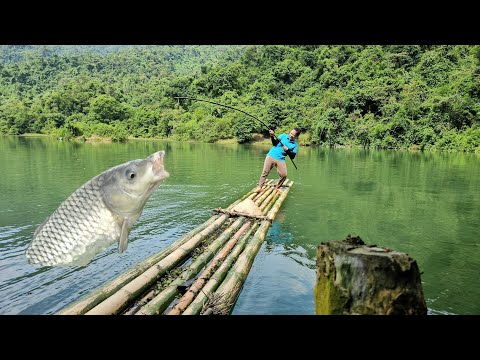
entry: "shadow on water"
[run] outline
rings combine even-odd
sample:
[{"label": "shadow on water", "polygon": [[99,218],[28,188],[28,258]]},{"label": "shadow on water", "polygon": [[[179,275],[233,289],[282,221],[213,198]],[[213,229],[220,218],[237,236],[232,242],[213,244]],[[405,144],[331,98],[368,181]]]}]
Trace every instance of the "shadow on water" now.
[{"label": "shadow on water", "polygon": [[260,250],[255,260],[233,311],[232,315],[247,314],[269,314],[273,315],[294,314],[301,315],[314,314],[314,307],[313,288],[315,284],[315,264],[316,250],[314,246],[309,244],[299,245],[294,243],[294,235],[288,231],[288,227],[285,223],[284,215],[280,213],[276,221],[274,221]]}]

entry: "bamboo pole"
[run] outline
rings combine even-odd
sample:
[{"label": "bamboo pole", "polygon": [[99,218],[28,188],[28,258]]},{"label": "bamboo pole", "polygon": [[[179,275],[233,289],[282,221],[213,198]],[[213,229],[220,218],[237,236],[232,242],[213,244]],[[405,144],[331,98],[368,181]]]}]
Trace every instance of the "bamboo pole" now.
[{"label": "bamboo pole", "polygon": [[278,195],[279,195],[278,192],[271,192],[268,197],[263,200],[263,202],[257,205],[265,216],[265,220],[267,219],[268,211],[273,205],[277,199]]},{"label": "bamboo pole", "polygon": [[[212,293],[216,290],[223,280],[231,267],[240,254],[244,249],[253,232],[259,227],[259,223],[255,222],[245,235],[238,242],[231,253],[227,257],[217,270],[203,287],[197,290],[196,288],[192,289],[194,283],[188,292],[184,296],[190,297],[190,291],[196,296],[183,312],[182,315],[190,315],[199,314],[202,308],[204,303]],[[183,308],[183,302],[181,308]]]},{"label": "bamboo pole", "polygon": [[[232,308],[237,299],[244,282],[249,273],[250,269],[270,226],[270,222],[264,221],[256,232],[248,245],[239,257],[227,276],[215,293],[222,297],[224,303],[232,303]],[[281,205],[286,197],[293,183],[292,181],[281,193],[281,194],[269,212],[267,217],[274,219],[279,210]]]},{"label": "bamboo pole", "polygon": [[[248,239],[253,231],[261,224],[257,221],[250,231],[248,237],[244,238],[229,256],[213,276],[211,280],[206,284],[194,300],[183,313],[182,315],[194,315],[199,314],[208,298],[218,287],[225,278],[234,261],[236,260],[245,247]],[[279,194],[277,191],[271,193],[261,206],[263,212],[265,215],[274,204]],[[288,181],[284,184],[287,185]]]},{"label": "bamboo pole", "polygon": [[143,306],[154,297],[155,293],[155,289],[153,288],[144,295],[142,297],[140,300],[136,300],[134,304],[133,304],[123,312],[119,314],[123,315],[134,315]]},{"label": "bamboo pole", "polygon": [[[176,278],[162,291],[149,302],[145,305],[141,307],[139,311],[134,314],[137,315],[150,315],[161,314],[169,305],[178,293],[177,286],[195,277],[196,275],[214,255],[223,244],[231,237],[233,232],[237,230],[246,220],[243,218],[239,218],[214,241],[210,244],[204,252],[183,271],[181,275]],[[241,230],[244,231],[243,227]]]},{"label": "bamboo pole", "polygon": [[231,217],[243,217],[251,219],[261,220],[265,220],[266,218],[266,216],[251,215],[247,213],[240,212],[234,211],[229,211],[224,209],[218,208],[217,208],[213,211],[220,213],[227,214]]},{"label": "bamboo pole", "polygon": [[[251,198],[257,195],[258,195],[255,191],[256,187],[252,189],[246,194],[236,201],[230,205],[227,209],[231,209],[232,208],[239,203],[247,198]],[[265,187],[273,181],[274,180],[270,179],[266,181],[264,185]]]},{"label": "bamboo pole", "polygon": [[116,314],[123,310],[125,307],[157,280],[158,277],[164,274],[169,270],[177,265],[202,241],[222,225],[228,219],[228,215],[222,215],[205,229],[198,233],[167,256],[149,268],[144,272],[118,290],[86,313],[87,315],[108,314]]},{"label": "bamboo pole", "polygon": [[270,194],[274,192],[274,187],[270,187],[262,192],[259,197],[258,197],[254,200],[255,204],[260,205]]},{"label": "bamboo pole", "polygon": [[56,314],[61,315],[76,315],[83,314],[88,311],[115,292],[127,283],[145,271],[154,264],[158,262],[170,254],[183,244],[190,239],[197,233],[201,231],[213,223],[219,216],[215,215],[186,234],[181,238],[172,243],[168,246],[157,253],[137,264],[124,273],[118,276],[109,282],[86,296],[62,309]]},{"label": "bamboo pole", "polygon": [[218,253],[203,272],[199,276],[195,282],[191,285],[189,289],[178,302],[166,315],[180,315],[188,306],[193,300],[201,289],[213,274],[219,266],[225,259],[244,232],[248,230],[252,226],[253,222],[250,221],[245,223],[240,229],[227,243]]},{"label": "bamboo pole", "polygon": [[[141,300],[136,301],[136,304],[131,307],[124,312],[123,315],[132,315],[139,311],[141,307],[142,307],[154,297],[155,290],[151,290],[142,296]],[[219,212],[227,214],[231,217],[236,216],[243,216],[249,218],[249,217],[256,218],[263,220],[267,218],[266,215],[262,217],[255,217],[248,215],[250,214],[245,214],[234,212],[229,211],[224,209],[216,208],[218,209],[213,210]],[[253,193],[254,189],[251,190],[251,191],[238,200],[231,204],[228,208],[231,209],[237,204],[247,198],[249,194]],[[267,180],[266,184],[273,182],[273,180]]]},{"label": "bamboo pole", "polygon": [[[139,302],[138,300],[139,305],[135,306],[133,306],[124,313],[126,315],[130,315],[134,314],[140,310],[142,306],[144,306],[147,302],[151,300],[154,295],[154,290],[152,290],[145,294]],[[270,205],[267,209],[273,204],[274,200],[272,200],[273,195],[277,194],[276,192],[271,194],[272,195],[267,198],[262,206],[262,210],[264,210],[267,205]],[[238,201],[234,203],[233,203],[229,208],[233,207],[235,203],[238,203]],[[243,199],[247,197],[245,196],[244,195]],[[270,204],[266,203],[270,202]],[[238,200],[241,201],[243,200]]]},{"label": "bamboo pole", "polygon": [[[279,196],[279,192],[277,191],[272,191],[262,204],[259,205],[260,210],[262,210],[262,212],[266,212],[276,201]],[[266,218],[268,218],[267,215]]]},{"label": "bamboo pole", "polygon": [[[273,186],[273,179],[268,179],[264,184],[262,187],[264,190],[262,191],[264,191],[270,187]],[[253,200],[258,197],[261,196],[262,193],[258,193],[254,191],[257,188],[253,189],[252,188],[252,193],[248,197]]]},{"label": "bamboo pole", "polygon": [[[208,298],[208,300],[200,312],[201,315],[229,315],[234,304],[235,303],[226,301],[223,297],[215,294]],[[240,290],[240,289],[235,288],[235,291]],[[240,287],[240,285],[237,286]]]}]

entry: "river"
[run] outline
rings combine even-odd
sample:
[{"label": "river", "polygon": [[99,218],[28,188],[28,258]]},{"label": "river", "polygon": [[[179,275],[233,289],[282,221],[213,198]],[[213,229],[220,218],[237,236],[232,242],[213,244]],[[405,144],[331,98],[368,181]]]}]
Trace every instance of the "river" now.
[{"label": "river", "polygon": [[[26,137],[4,136],[0,138],[0,195],[0,314],[52,314],[98,287],[147,257],[163,248],[209,218],[214,208],[227,206],[253,188],[258,180],[268,146],[262,145],[212,144],[166,141],[130,141],[124,144],[63,142],[44,137]],[[478,272],[480,261],[480,158],[478,154],[367,150],[359,149],[332,149],[301,147],[295,160],[298,170],[288,161],[288,177],[295,182],[270,229],[241,292],[232,314],[315,314],[314,297],[316,247],[321,242],[344,239],[348,234],[359,236],[368,244],[375,244],[407,253],[416,260],[422,273],[422,283],[429,314],[480,314],[480,283]],[[171,175],[149,199],[142,215],[130,232],[128,250],[118,255],[116,244],[98,254],[87,267],[35,268],[27,263],[24,253],[36,228],[77,188],[96,175],[113,166],[134,159],[144,158],[154,151],[166,150],[165,167]],[[268,178],[277,179],[273,170]]]}]

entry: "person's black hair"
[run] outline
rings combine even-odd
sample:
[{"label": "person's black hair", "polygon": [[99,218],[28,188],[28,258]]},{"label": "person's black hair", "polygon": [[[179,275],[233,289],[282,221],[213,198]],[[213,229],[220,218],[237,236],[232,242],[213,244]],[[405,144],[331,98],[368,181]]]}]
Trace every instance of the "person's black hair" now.
[{"label": "person's black hair", "polygon": [[302,129],[300,128],[295,128],[292,130],[295,130],[297,135],[297,137],[302,133]]}]

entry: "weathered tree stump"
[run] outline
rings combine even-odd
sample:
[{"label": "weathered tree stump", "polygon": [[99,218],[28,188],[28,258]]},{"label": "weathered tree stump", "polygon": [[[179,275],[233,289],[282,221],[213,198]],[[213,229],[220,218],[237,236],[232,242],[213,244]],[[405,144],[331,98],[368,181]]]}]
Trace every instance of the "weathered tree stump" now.
[{"label": "weathered tree stump", "polygon": [[400,315],[425,315],[427,311],[421,284],[420,273],[416,261],[404,253],[378,247],[376,245],[368,246],[358,237],[352,237],[348,234],[347,239],[339,241],[332,241],[319,245],[317,251],[317,281],[315,289],[315,298],[316,314],[357,314]]}]

